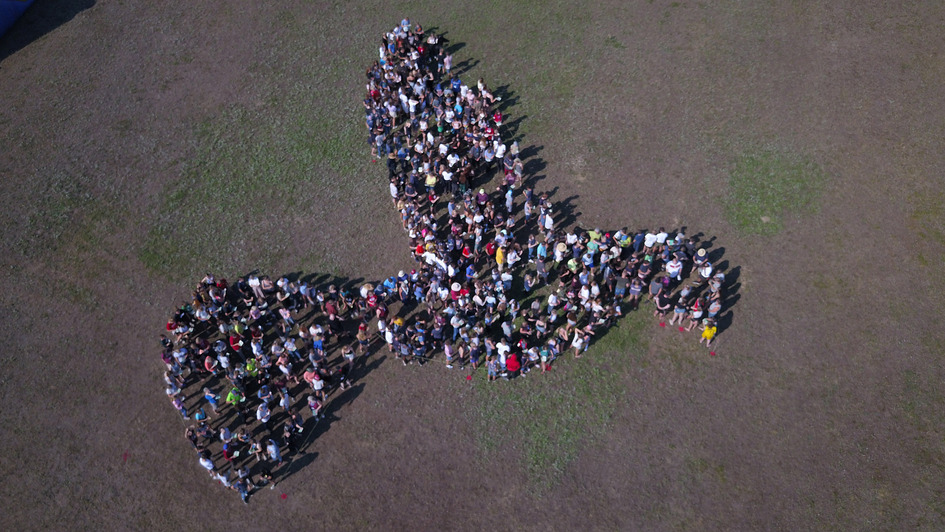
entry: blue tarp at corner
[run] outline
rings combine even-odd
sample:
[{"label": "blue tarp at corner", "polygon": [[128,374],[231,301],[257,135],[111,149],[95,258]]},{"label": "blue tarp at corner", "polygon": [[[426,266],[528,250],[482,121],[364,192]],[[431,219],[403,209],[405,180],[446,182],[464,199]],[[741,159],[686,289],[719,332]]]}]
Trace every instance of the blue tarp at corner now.
[{"label": "blue tarp at corner", "polygon": [[0,36],[3,35],[33,2],[33,0],[0,0]]}]

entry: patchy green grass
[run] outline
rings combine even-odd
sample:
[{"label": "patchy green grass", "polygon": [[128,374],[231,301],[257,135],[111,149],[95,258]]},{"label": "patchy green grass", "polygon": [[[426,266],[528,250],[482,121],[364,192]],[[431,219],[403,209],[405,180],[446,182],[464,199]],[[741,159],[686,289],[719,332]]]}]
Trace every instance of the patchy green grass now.
[{"label": "patchy green grass", "polygon": [[815,207],[825,181],[825,174],[822,168],[810,159],[782,150],[768,147],[743,153],[734,161],[728,181],[728,194],[725,200],[725,210],[728,220],[737,228],[746,234],[771,235],[778,233],[783,227],[785,218],[790,215],[811,212]]},{"label": "patchy green grass", "polygon": [[552,372],[542,375],[538,369],[515,381],[490,383],[484,379],[477,379],[478,428],[477,433],[488,463],[493,463],[495,453],[511,449],[521,454],[521,461],[533,487],[533,494],[540,497],[549,491],[584,447],[606,431],[617,407],[625,397],[622,379],[648,347],[644,329],[647,321],[641,312],[634,312],[615,326],[578,361],[569,353],[561,354]]},{"label": "patchy green grass", "polygon": [[[234,107],[200,125],[196,137],[197,148],[182,177],[165,196],[158,219],[139,252],[139,258],[149,269],[168,277],[191,274],[202,267],[231,269],[247,262],[238,256],[254,245],[247,241],[260,240],[272,217],[305,212],[318,207],[307,203],[307,198],[318,197],[321,202],[336,199],[373,177],[364,169],[367,147],[360,139],[361,117],[355,105],[349,101],[330,109],[316,109],[300,97],[259,109]],[[252,264],[266,267],[264,253]]]},{"label": "patchy green grass", "polygon": [[34,209],[25,220],[14,240],[15,247],[23,256],[32,260],[53,261],[64,250],[81,254],[85,259],[101,246],[103,235],[116,228],[117,221],[126,213],[113,190],[100,190],[96,185],[96,177],[60,171],[50,173],[29,186],[36,187]]}]

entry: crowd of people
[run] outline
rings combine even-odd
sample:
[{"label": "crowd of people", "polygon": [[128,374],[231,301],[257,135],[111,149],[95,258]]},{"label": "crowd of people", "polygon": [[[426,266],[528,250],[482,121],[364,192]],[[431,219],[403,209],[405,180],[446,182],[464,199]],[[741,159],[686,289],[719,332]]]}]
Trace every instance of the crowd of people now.
[{"label": "crowd of people", "polygon": [[660,323],[678,324],[680,331],[701,330],[701,342],[712,345],[724,299],[725,275],[711,263],[707,249],[680,231],[585,230],[562,227],[550,196],[533,191],[517,143],[504,141],[500,100],[481,79],[472,87],[460,81],[443,38],[405,20],[383,37],[379,60],[367,71],[366,121],[373,155],[387,160],[390,195],[409,237],[415,268],[360,287],[319,286],[303,279],[252,274],[230,283],[209,273],[170,319],[161,338],[167,396],[188,425],[184,431],[201,464],[215,480],[239,493],[245,503],[254,490],[277,484],[296,455],[304,453],[312,429],[323,419],[331,396],[350,387],[361,358],[385,349],[405,366],[439,361],[449,369],[459,369],[468,378],[480,373],[491,382],[550,371],[564,354],[580,359],[598,334],[623,315],[649,300]]}]

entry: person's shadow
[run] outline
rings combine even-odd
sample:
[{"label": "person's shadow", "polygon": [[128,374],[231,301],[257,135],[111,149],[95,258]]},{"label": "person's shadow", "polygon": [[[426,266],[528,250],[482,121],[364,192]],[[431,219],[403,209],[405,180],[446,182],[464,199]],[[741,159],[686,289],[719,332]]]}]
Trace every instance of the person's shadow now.
[{"label": "person's shadow", "polygon": [[[95,5],[95,0],[46,0],[34,2],[16,21],[16,14],[23,8],[14,4],[22,4],[27,2],[0,2],[0,62],[27,46],[31,43],[70,21],[79,13]],[[5,20],[12,23],[7,30]],[[14,11],[6,4],[12,5]],[[14,20],[7,18],[11,16]]]}]

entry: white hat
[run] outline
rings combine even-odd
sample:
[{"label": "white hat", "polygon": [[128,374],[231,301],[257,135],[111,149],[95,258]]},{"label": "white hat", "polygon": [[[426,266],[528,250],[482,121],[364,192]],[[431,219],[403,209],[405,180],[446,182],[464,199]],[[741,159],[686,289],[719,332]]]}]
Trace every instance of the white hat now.
[{"label": "white hat", "polygon": [[456,292],[460,291],[462,287],[461,287],[460,283],[456,282],[454,282],[451,286],[451,290]]}]

